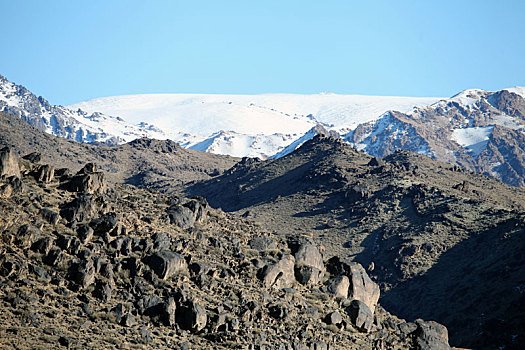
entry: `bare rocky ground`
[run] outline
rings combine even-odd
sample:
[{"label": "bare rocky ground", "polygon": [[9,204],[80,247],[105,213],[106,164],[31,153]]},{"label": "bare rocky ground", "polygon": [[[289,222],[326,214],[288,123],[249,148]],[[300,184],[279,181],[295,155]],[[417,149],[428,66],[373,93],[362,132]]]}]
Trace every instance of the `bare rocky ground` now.
[{"label": "bare rocky ground", "polygon": [[309,232],[326,247],[326,256],[338,256],[361,263],[382,289],[381,303],[394,313],[410,320],[421,317],[438,321],[448,326],[451,344],[455,346],[485,349],[519,349],[524,345],[525,283],[525,193],[523,189],[509,186],[483,175],[477,175],[457,166],[439,162],[418,154],[402,151],[380,159],[355,150],[335,139],[316,137],[291,154],[281,159],[262,162],[246,159],[221,176],[189,187],[188,193],[205,196],[211,205],[251,220],[275,234]]},{"label": "bare rocky ground", "polygon": [[253,223],[212,208],[200,197],[190,199],[148,191],[128,185],[109,185],[104,174],[91,162],[76,172],[42,163],[37,154],[31,153],[20,159],[14,150],[3,148],[0,155],[0,349],[144,349],[218,349],[227,348],[250,349],[448,349],[447,329],[438,323],[421,321],[407,322],[390,314],[377,304],[380,292],[361,265],[335,257],[328,260],[320,241],[304,234],[281,235],[267,232]]}]

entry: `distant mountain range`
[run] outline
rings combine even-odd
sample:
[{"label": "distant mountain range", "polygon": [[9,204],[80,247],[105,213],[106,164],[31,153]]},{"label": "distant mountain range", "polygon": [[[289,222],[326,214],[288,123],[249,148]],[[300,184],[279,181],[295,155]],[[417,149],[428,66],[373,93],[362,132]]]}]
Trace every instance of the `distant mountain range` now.
[{"label": "distant mountain range", "polygon": [[315,135],[321,133],[340,137],[354,147],[375,156],[384,157],[399,149],[414,151],[442,161],[461,166],[473,171],[487,174],[515,186],[525,186],[525,136],[522,131],[525,120],[525,88],[518,87],[492,92],[474,89],[466,90],[450,98],[424,98],[341,95],[326,93],[313,95],[277,94],[249,95],[198,95],[176,94],[133,95],[100,98],[79,103],[66,107],[50,105],[44,98],[36,96],[23,87],[15,84],[0,76],[0,110],[20,117],[39,129],[55,135],[80,142],[111,145],[123,143],[142,137],[173,140],[185,148],[239,157],[278,158],[288,154]]}]

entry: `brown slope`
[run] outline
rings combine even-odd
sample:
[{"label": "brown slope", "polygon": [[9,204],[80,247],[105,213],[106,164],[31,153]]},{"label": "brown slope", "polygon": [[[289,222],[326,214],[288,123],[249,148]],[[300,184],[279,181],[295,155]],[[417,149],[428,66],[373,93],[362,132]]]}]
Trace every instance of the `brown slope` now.
[{"label": "brown slope", "polygon": [[[413,318],[420,314],[444,323],[449,328],[452,345],[482,347],[512,346],[523,334],[523,305],[521,291],[525,282],[525,249],[520,238],[525,232],[525,191],[502,183],[482,175],[470,173],[457,166],[452,166],[412,152],[398,152],[381,160],[356,151],[338,141],[316,137],[291,154],[281,159],[265,162],[244,162],[218,178],[189,187],[189,193],[203,195],[215,206],[252,217],[263,226],[278,233],[310,232],[324,244],[328,254],[346,256],[367,266],[384,291],[383,302],[404,317]],[[497,325],[506,332],[492,330]],[[407,297],[409,291],[418,298]]]},{"label": "brown slope", "polygon": [[42,161],[58,167],[67,167],[77,172],[86,162],[95,162],[101,170],[107,172],[109,180],[115,183],[127,183],[168,192],[173,190],[175,185],[183,184],[196,180],[206,180],[221,173],[235,164],[239,160],[231,157],[184,149],[174,142],[167,140],[138,139],[127,144],[112,147],[88,145],[67,140],[47,134],[29,125],[24,121],[14,116],[0,113],[0,145],[10,146],[20,154],[24,155],[38,150],[42,155]]}]

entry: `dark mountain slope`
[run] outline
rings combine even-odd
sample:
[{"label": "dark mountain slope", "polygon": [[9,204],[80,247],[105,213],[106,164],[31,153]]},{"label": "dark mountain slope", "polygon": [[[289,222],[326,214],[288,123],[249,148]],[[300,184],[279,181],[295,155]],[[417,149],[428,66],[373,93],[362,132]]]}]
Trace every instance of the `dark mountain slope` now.
[{"label": "dark mountain slope", "polygon": [[[382,300],[399,314],[414,319],[417,311],[446,324],[450,330],[451,341],[454,345],[492,347],[504,345],[508,348],[517,344],[515,339],[523,339],[522,316],[519,309],[525,277],[525,253],[521,238],[525,232],[525,191],[502,183],[489,177],[468,172],[459,167],[436,161],[422,155],[409,152],[397,152],[383,159],[373,158],[333,139],[317,137],[283,159],[263,162],[244,161],[217,178],[190,186],[187,192],[206,196],[211,205],[251,217],[261,226],[281,234],[310,232],[323,243],[329,255],[346,256],[366,266],[385,292]],[[506,332],[491,332],[491,325],[498,322],[504,324]],[[420,299],[407,298],[407,290]]]},{"label": "dark mountain slope", "polygon": [[75,171],[79,170],[82,165],[88,162],[95,162],[102,170],[107,172],[109,181],[117,183],[129,183],[143,187],[165,191],[172,191],[174,185],[178,185],[192,181],[209,179],[234,165],[239,160],[231,157],[184,149],[174,142],[167,140],[138,139],[126,144],[112,147],[88,145],[67,140],[47,134],[29,125],[23,120],[15,116],[5,114],[0,112],[0,145],[10,146],[20,154],[24,155],[38,149],[43,161],[58,167],[67,167]]}]

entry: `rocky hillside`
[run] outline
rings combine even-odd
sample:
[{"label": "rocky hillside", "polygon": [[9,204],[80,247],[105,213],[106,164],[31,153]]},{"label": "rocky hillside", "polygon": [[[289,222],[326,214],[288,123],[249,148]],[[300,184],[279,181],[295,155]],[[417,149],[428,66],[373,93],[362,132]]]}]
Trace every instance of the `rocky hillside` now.
[{"label": "rocky hillside", "polygon": [[278,235],[265,231],[253,224],[209,207],[203,198],[184,198],[159,194],[125,185],[112,186],[92,162],[75,172],[41,163],[35,152],[20,158],[12,149],[4,148],[0,150],[0,333],[1,349],[56,349],[60,348],[135,349],[227,349],[448,349],[447,328],[433,321],[407,322],[390,314],[377,304],[380,292],[361,265],[336,257],[328,258],[318,240],[307,235]]},{"label": "rocky hillside", "polygon": [[430,106],[416,108],[412,113],[389,112],[377,120],[359,125],[356,129],[345,135],[344,139],[357,148],[377,157],[383,157],[393,153],[398,149],[408,150],[427,155],[435,159],[462,166],[470,170],[486,174],[512,185],[523,187],[525,183],[525,134],[521,131],[525,125],[525,89],[516,88],[494,92],[479,90],[467,90],[449,99],[443,100]]},{"label": "rocky hillside", "polygon": [[106,172],[109,181],[113,183],[128,183],[147,188],[165,191],[173,191],[175,185],[179,185],[196,180],[204,180],[220,174],[234,165],[240,159],[184,149],[174,142],[167,140],[138,139],[126,144],[115,146],[95,146],[67,140],[47,134],[29,125],[20,118],[0,112],[0,146],[10,146],[19,154],[27,154],[37,150],[41,155],[42,161],[60,167],[67,167],[77,172],[86,162],[96,162],[102,170]]},{"label": "rocky hillside", "polygon": [[466,171],[460,166],[443,163],[412,152],[398,152],[381,159],[359,152],[335,138],[315,137],[296,151],[280,159],[268,161],[246,159],[219,177],[189,187],[188,193],[207,197],[211,205],[248,218],[276,234],[309,232],[325,246],[327,256],[344,257],[360,263],[368,269],[372,279],[379,283],[382,291],[381,302],[397,314],[412,320],[421,317],[437,320],[448,327],[452,345],[464,347],[516,349],[525,342],[524,334],[525,240],[525,190],[509,186],[491,178]]}]

